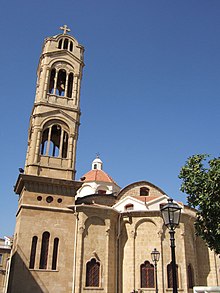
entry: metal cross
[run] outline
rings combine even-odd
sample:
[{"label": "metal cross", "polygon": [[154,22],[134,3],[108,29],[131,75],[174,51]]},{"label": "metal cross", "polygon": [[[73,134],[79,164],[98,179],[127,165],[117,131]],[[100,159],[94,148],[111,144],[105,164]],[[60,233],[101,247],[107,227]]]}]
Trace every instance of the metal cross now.
[{"label": "metal cross", "polygon": [[59,28],[62,30],[63,30],[63,34],[67,34],[65,33],[70,32],[70,29],[66,26],[68,25],[63,25],[65,26]]}]

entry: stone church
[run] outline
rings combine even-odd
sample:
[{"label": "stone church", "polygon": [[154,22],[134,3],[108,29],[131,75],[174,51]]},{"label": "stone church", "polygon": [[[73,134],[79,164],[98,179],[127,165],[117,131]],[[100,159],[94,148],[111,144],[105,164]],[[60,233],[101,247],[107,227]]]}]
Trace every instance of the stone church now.
[{"label": "stone church", "polygon": [[[103,169],[102,160],[97,156],[92,163],[91,170],[84,174],[79,181],[75,181],[76,148],[80,122],[80,92],[84,61],[84,49],[70,33],[66,25],[62,27],[62,33],[45,39],[37,71],[36,95],[30,119],[25,167],[19,175],[14,190],[19,197],[9,277],[5,293],[106,293],[155,292],[155,276],[154,265],[151,259],[151,252],[155,247],[160,253],[160,258],[157,264],[157,272],[159,293],[172,291],[172,276],[169,233],[163,222],[160,210],[161,205],[167,203],[168,197],[162,189],[147,181],[135,182],[121,189],[117,184]],[[181,220],[175,234],[176,244],[177,280],[179,292],[191,292],[194,285],[215,286],[219,285],[219,266],[217,256],[209,250],[201,239],[195,236],[194,226],[195,210],[178,203],[182,207]]]}]

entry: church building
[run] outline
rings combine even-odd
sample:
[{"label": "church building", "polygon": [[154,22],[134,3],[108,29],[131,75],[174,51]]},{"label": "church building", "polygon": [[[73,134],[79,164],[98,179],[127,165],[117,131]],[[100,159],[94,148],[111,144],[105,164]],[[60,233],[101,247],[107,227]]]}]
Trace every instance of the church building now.
[{"label": "church building", "polygon": [[[80,93],[84,62],[84,49],[73,36],[69,35],[69,30],[65,24],[61,29],[62,33],[45,39],[37,71],[36,95],[30,119],[25,167],[19,175],[15,187],[15,192],[19,198],[11,260],[9,265],[10,269],[6,292],[11,293],[122,293],[138,292],[142,293],[155,291],[155,271],[150,252],[156,248],[161,255],[157,265],[158,293],[173,291],[169,231],[164,225],[160,210],[161,206],[167,203],[168,195],[159,187],[147,181],[139,181],[122,188],[104,171],[102,159],[98,155],[92,163],[91,170],[81,176],[80,180],[75,179],[76,150],[80,121]],[[194,226],[196,211],[176,201],[182,209],[180,223],[176,230],[176,278],[179,292],[192,292],[193,286],[217,286],[219,282],[219,264],[216,256],[195,233]]]}]

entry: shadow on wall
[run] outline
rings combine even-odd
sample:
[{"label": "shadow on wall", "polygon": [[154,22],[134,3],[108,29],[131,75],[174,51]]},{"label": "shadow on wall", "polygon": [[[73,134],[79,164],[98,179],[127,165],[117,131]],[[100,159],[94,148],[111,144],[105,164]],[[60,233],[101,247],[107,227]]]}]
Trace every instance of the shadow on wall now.
[{"label": "shadow on wall", "polygon": [[204,241],[199,237],[197,237],[196,240],[196,244],[197,262],[199,270],[198,281],[199,282],[195,282],[200,286],[208,286],[208,277],[211,269],[210,266],[209,251],[207,246],[206,246]]},{"label": "shadow on wall", "polygon": [[38,284],[43,282],[38,282],[39,278],[36,272],[34,271],[30,271],[26,266],[22,258],[18,252],[16,252],[12,257],[11,263],[11,267],[9,277],[8,288],[7,293],[28,293],[32,292],[37,293],[49,293],[49,292],[45,287],[43,284]]}]

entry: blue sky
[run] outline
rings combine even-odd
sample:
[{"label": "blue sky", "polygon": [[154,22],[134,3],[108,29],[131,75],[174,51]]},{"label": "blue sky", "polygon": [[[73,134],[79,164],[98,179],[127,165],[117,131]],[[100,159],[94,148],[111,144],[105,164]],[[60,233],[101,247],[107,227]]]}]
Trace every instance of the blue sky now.
[{"label": "blue sky", "polygon": [[77,153],[77,180],[89,170],[98,151],[104,163],[104,169],[122,187],[139,180],[147,180],[158,186],[173,198],[185,202],[186,196],[179,191],[180,183],[178,176],[181,167],[190,155],[198,153],[208,153],[219,157],[220,138],[219,134],[220,102],[220,0],[186,0],[182,1],[166,0],[110,0],[87,0],[77,1],[63,0],[9,1],[1,3],[2,14],[0,19],[1,41],[0,52],[2,57],[0,74],[1,86],[1,128],[0,132],[1,146],[1,179],[0,236],[13,234],[17,204],[17,197],[12,191],[18,175],[18,168],[24,166],[27,143],[27,131],[35,94],[36,71],[44,37],[58,34],[60,25],[67,24],[71,29],[71,33],[85,48],[85,64],[81,94],[81,106],[82,114]]}]

